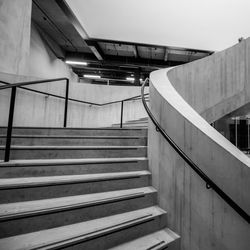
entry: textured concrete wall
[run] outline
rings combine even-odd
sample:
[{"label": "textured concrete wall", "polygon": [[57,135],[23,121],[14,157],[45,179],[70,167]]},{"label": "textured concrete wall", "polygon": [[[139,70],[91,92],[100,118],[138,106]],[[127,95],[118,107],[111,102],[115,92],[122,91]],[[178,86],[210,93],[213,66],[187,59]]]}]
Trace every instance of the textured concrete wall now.
[{"label": "textured concrete wall", "polygon": [[[121,107],[121,103],[119,103],[101,107],[98,107],[90,105],[84,105],[71,102],[69,108],[69,125],[74,126],[85,126],[89,127],[104,126],[108,126],[120,122]],[[140,95],[140,87],[113,86],[101,85],[96,85],[77,83],[71,84],[70,95],[73,98],[83,100],[91,102],[104,103],[129,98],[135,96]],[[124,102],[124,108],[123,113],[124,121],[138,119],[146,116],[146,113],[143,107],[141,100],[135,101]]]},{"label": "textured concrete wall", "polygon": [[41,78],[48,78],[67,77],[71,80],[76,82],[78,77],[72,70],[69,65],[66,64],[55,56],[43,40],[35,24],[32,21],[31,28],[30,51],[28,61],[28,75]]},{"label": "textured concrete wall", "polygon": [[[14,121],[14,126],[57,126],[61,127],[63,123],[64,113],[64,101],[60,99],[39,94],[20,89],[17,90],[16,107]],[[75,127],[92,127],[109,126],[112,124],[120,122],[121,103],[113,104],[108,106],[100,107],[69,101],[68,114],[68,125]],[[140,87],[127,87],[85,84],[73,82],[70,82],[69,97],[76,99],[92,102],[102,103],[119,100],[135,96],[140,94]],[[147,116],[140,100],[136,101],[128,102],[124,102],[124,121],[141,118]],[[1,114],[0,119],[0,126],[6,126],[7,124],[10,90],[5,90],[1,92],[0,105],[0,110]],[[54,82],[41,87],[37,86],[33,88],[40,89],[46,92],[53,93],[61,96],[65,96],[65,82]],[[18,77],[19,79],[26,80],[26,77]],[[12,76],[8,75],[4,78],[9,78]],[[0,76],[4,76],[3,72]],[[11,78],[15,79],[15,75]]]},{"label": "textured concrete wall", "polygon": [[206,58],[174,68],[169,74],[169,78],[178,92],[190,105],[210,123],[211,123],[246,104],[250,101],[250,37],[237,44],[231,49],[216,53]]},{"label": "textured concrete wall", "polygon": [[32,0],[0,0],[0,59],[0,72],[15,74],[27,74],[27,60],[29,55],[30,37],[31,10]]},{"label": "textured concrete wall", "polygon": [[[206,118],[210,121],[223,115],[227,112],[232,112],[240,98],[239,105],[243,105],[247,98],[242,100],[240,96],[248,96],[248,81],[243,74],[249,72],[249,54],[245,55],[239,64],[235,62],[239,56],[236,51],[242,56],[242,50],[246,52],[250,40],[225,51],[199,61],[172,69],[168,72],[164,70],[152,73],[150,77],[152,83],[150,87],[150,103],[152,112],[163,128],[184,152],[226,193],[250,214],[250,201],[249,197],[250,183],[250,159],[235,147],[218,132],[209,125],[196,111],[200,111],[203,115],[209,110],[213,109]],[[156,132],[155,127],[150,122],[149,129],[149,165],[152,172],[152,185],[158,189],[158,197],[160,206],[168,212],[168,219],[169,227],[177,232],[181,237],[179,249],[184,250],[244,250],[249,248],[250,242],[250,231],[249,224],[243,219],[220,197],[212,190],[207,190],[204,182],[180,157],[166,141],[161,134]],[[231,83],[230,76],[240,76],[247,81],[240,80]],[[220,65],[223,60],[225,68]],[[203,78],[207,85],[203,85]],[[183,96],[191,106],[181,97]],[[214,64],[218,59],[218,65]],[[222,83],[222,79],[228,80]],[[221,73],[216,71],[221,69]]]}]

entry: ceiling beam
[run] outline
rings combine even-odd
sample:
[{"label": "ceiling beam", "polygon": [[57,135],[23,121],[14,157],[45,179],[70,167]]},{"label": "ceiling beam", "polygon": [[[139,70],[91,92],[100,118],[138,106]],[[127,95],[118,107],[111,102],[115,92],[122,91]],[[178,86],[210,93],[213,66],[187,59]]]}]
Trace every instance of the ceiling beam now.
[{"label": "ceiling beam", "polygon": [[102,66],[106,65],[113,66],[115,66],[137,68],[139,67],[154,70],[167,67],[176,66],[187,62],[185,61],[169,61],[169,59],[166,63],[164,60],[148,59],[129,57],[107,55],[105,55],[105,60],[101,61],[96,58],[93,54],[88,53],[84,53],[68,52],[66,55],[66,59],[69,60],[83,60],[87,62]]},{"label": "ceiling beam", "polygon": [[187,51],[202,53],[206,54],[204,55],[209,55],[214,53],[214,51],[210,50],[193,49],[189,48],[178,47],[170,46],[166,46],[154,44],[149,44],[139,43],[123,41],[114,40],[102,39],[92,38],[91,40],[99,42],[109,43],[116,44],[130,45],[134,46],[134,45],[142,47],[155,48],[160,48],[164,49],[167,48],[170,52],[170,50]]},{"label": "ceiling beam", "polygon": [[92,52],[99,61],[100,61],[104,60],[104,54],[102,50],[96,41],[86,40],[86,42],[88,46],[91,50]]},{"label": "ceiling beam", "polygon": [[132,47],[135,59],[136,58],[140,57],[139,56],[138,49],[136,45],[132,46]]},{"label": "ceiling beam", "polygon": [[165,62],[169,60],[168,59],[169,52],[167,48],[165,49],[164,60]]},{"label": "ceiling beam", "polygon": [[83,39],[89,39],[89,37],[86,31],[80,23],[77,18],[72,11],[68,5],[65,0],[55,0],[58,5],[70,21],[71,23],[79,34]]}]

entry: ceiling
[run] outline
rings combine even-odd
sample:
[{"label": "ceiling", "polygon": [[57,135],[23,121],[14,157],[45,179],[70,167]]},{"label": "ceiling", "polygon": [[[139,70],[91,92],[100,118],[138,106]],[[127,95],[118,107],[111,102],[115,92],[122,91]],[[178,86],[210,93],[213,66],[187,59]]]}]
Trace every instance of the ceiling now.
[{"label": "ceiling", "polygon": [[[92,80],[94,84],[98,82],[102,83],[104,79],[109,79],[110,83],[124,85],[124,84],[137,85],[141,84],[139,79],[145,79],[151,71],[161,68],[171,67],[196,60],[204,57],[210,55],[213,51],[189,49],[178,47],[139,43],[113,40],[101,39],[90,37],[84,28],[69,7],[65,1],[57,0],[33,0],[32,15],[32,19],[47,44],[58,58],[65,60],[83,61],[88,63],[87,66],[72,66],[74,71],[80,78],[85,74],[96,74],[100,75],[102,79],[96,80]],[[132,82],[125,81],[125,79],[132,76],[136,79]]]},{"label": "ceiling", "polygon": [[250,17],[249,13],[250,7],[250,0],[164,0],[107,0],[103,1],[99,0],[66,0],[66,1],[90,37],[105,39],[128,41],[151,44],[157,44],[167,46],[175,46],[179,47],[210,50],[221,51],[233,45],[238,42],[238,38],[242,37],[247,38],[250,34]]}]

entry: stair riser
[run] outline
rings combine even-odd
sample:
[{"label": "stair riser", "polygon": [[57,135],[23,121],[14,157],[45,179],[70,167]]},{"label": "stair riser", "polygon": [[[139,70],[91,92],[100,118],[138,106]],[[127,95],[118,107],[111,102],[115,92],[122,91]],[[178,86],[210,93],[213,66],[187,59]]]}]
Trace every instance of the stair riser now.
[{"label": "stair riser", "polygon": [[[128,139],[119,138],[111,139],[102,139],[90,138],[84,139],[58,138],[28,138],[23,137],[21,138],[12,138],[12,145],[26,145],[24,146],[41,145],[62,146],[73,145],[78,146],[76,145],[83,146],[146,146],[147,142],[146,138]],[[5,138],[0,138],[0,145],[5,145]]]},{"label": "stair riser", "polygon": [[166,215],[160,215],[162,216],[157,216],[154,220],[122,230],[100,237],[87,241],[80,243],[77,245],[72,245],[62,249],[69,250],[83,250],[81,249],[95,250],[108,249],[115,246],[134,239],[145,235],[156,231],[165,227],[166,225]]},{"label": "stair riser", "polygon": [[[147,136],[147,129],[130,129],[132,130],[126,129],[122,130],[118,129],[69,129],[44,128],[22,128],[18,129],[14,127],[12,131],[13,135],[17,134],[18,135],[66,135],[93,136]],[[6,128],[0,128],[0,135],[6,135]]]},{"label": "stair riser", "polygon": [[47,186],[33,187],[12,189],[4,190],[0,190],[0,203],[4,203],[34,200],[60,197],[78,195],[93,193],[109,191],[120,190],[134,188],[144,187],[149,185],[149,176],[142,176],[137,178],[119,179],[85,183],[73,183],[51,186]]},{"label": "stair riser", "polygon": [[131,162],[125,163],[127,162],[113,163],[92,164],[76,165],[62,165],[54,166],[56,165],[46,166],[31,166],[21,167],[23,166],[0,167],[0,174],[1,178],[29,177],[49,176],[64,175],[90,174],[98,173],[117,172],[137,171],[144,170],[148,170],[148,160]]},{"label": "stair riser", "polygon": [[[11,149],[10,159],[61,159],[90,158],[108,158],[131,157],[146,157],[147,153],[146,148],[134,148],[130,149]],[[3,159],[4,155],[4,150],[0,150],[0,159]]]},{"label": "stair riser", "polygon": [[[124,124],[123,127],[126,128],[131,128],[129,129],[138,128],[136,127],[141,128],[147,128],[148,126],[149,125],[145,125],[141,124],[143,125],[139,124],[141,125],[135,124],[136,125],[130,124]],[[113,125],[114,129],[116,127],[119,127],[119,125]]]},{"label": "stair riser", "polygon": [[112,215],[131,211],[142,208],[145,208],[149,206],[153,206],[156,202],[156,192],[144,195],[146,196],[131,199],[125,199],[120,201],[105,203],[100,204],[83,208],[74,209],[66,211],[60,211],[53,213],[36,216],[17,219],[6,221],[0,223],[0,238],[12,236],[41,230],[75,223],[99,218]]}]

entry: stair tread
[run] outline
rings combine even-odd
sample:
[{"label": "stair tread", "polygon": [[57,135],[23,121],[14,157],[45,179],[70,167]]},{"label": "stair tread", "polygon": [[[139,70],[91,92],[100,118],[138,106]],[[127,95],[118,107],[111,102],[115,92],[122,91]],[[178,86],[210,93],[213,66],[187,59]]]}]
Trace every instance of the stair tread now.
[{"label": "stair tread", "polygon": [[[94,149],[98,150],[103,149],[117,149],[121,150],[132,149],[147,148],[147,146],[70,146],[72,145],[66,146],[54,146],[42,145],[30,146],[12,145],[11,147],[12,151],[14,149],[30,149],[28,150],[37,149],[41,149],[39,150],[46,149],[57,149],[61,150],[66,149],[77,149],[86,150],[90,149],[94,150]],[[0,149],[5,149],[5,146],[0,146]]]},{"label": "stair tread", "polygon": [[52,211],[57,211],[64,210],[71,207],[79,207],[79,206],[83,207],[88,205],[99,204],[109,200],[119,200],[119,199],[138,196],[157,192],[153,187],[144,187],[142,188],[138,188],[123,190],[112,191],[99,193],[80,195],[65,197],[49,199],[37,200],[32,201],[18,202],[5,204],[1,204],[0,209],[0,220],[14,218],[22,217],[28,215],[41,214],[45,212]]},{"label": "stair tread", "polygon": [[150,175],[150,171],[131,171],[129,172],[122,172],[102,173],[94,174],[72,175],[50,176],[35,177],[13,178],[4,178],[0,179],[1,181],[0,185],[0,189],[16,188],[20,187],[39,186],[43,186],[56,184],[71,183],[88,182],[92,181],[114,179],[127,178],[144,176],[145,175]]},{"label": "stair tread", "polygon": [[157,231],[153,233],[147,235],[128,242],[122,244],[115,247],[108,249],[111,250],[138,250],[153,249],[164,249],[163,247],[178,239],[180,237],[179,236],[168,228],[165,228],[165,229]]},{"label": "stair tread", "polygon": [[68,159],[33,159],[15,160],[11,160],[7,162],[0,161],[0,167],[5,167],[12,166],[10,167],[17,166],[30,166],[39,165],[37,166],[46,165],[61,165],[78,164],[99,163],[121,162],[128,162],[141,161],[148,160],[148,158],[144,157],[131,157],[125,158],[98,158]]},{"label": "stair tread", "polygon": [[156,206],[147,208],[110,216],[88,221],[55,228],[30,233],[1,239],[0,242],[0,249],[8,250],[35,249],[33,248],[45,247],[49,245],[52,247],[65,245],[75,241],[82,240],[86,240],[99,235],[100,236],[106,233],[111,232],[115,229],[120,230],[118,229],[124,228],[129,225],[133,225],[141,221],[145,221],[151,218],[165,214],[166,212]]},{"label": "stair tread", "polygon": [[[48,138],[65,139],[144,139],[148,137],[144,136],[107,136],[97,136],[73,135],[26,135],[12,134],[12,138],[16,137],[17,138]],[[1,135],[0,133],[0,138],[6,138],[6,135]]]},{"label": "stair tread", "polygon": [[[134,128],[136,129],[130,128],[120,128],[104,127],[95,127],[97,128],[91,127],[92,128],[88,127],[84,128],[80,127],[48,127],[28,127],[16,126],[12,128],[15,129],[41,129],[45,130],[50,129],[69,130],[142,130],[140,129]],[[0,126],[0,129],[6,129],[8,128],[4,126]]]}]

